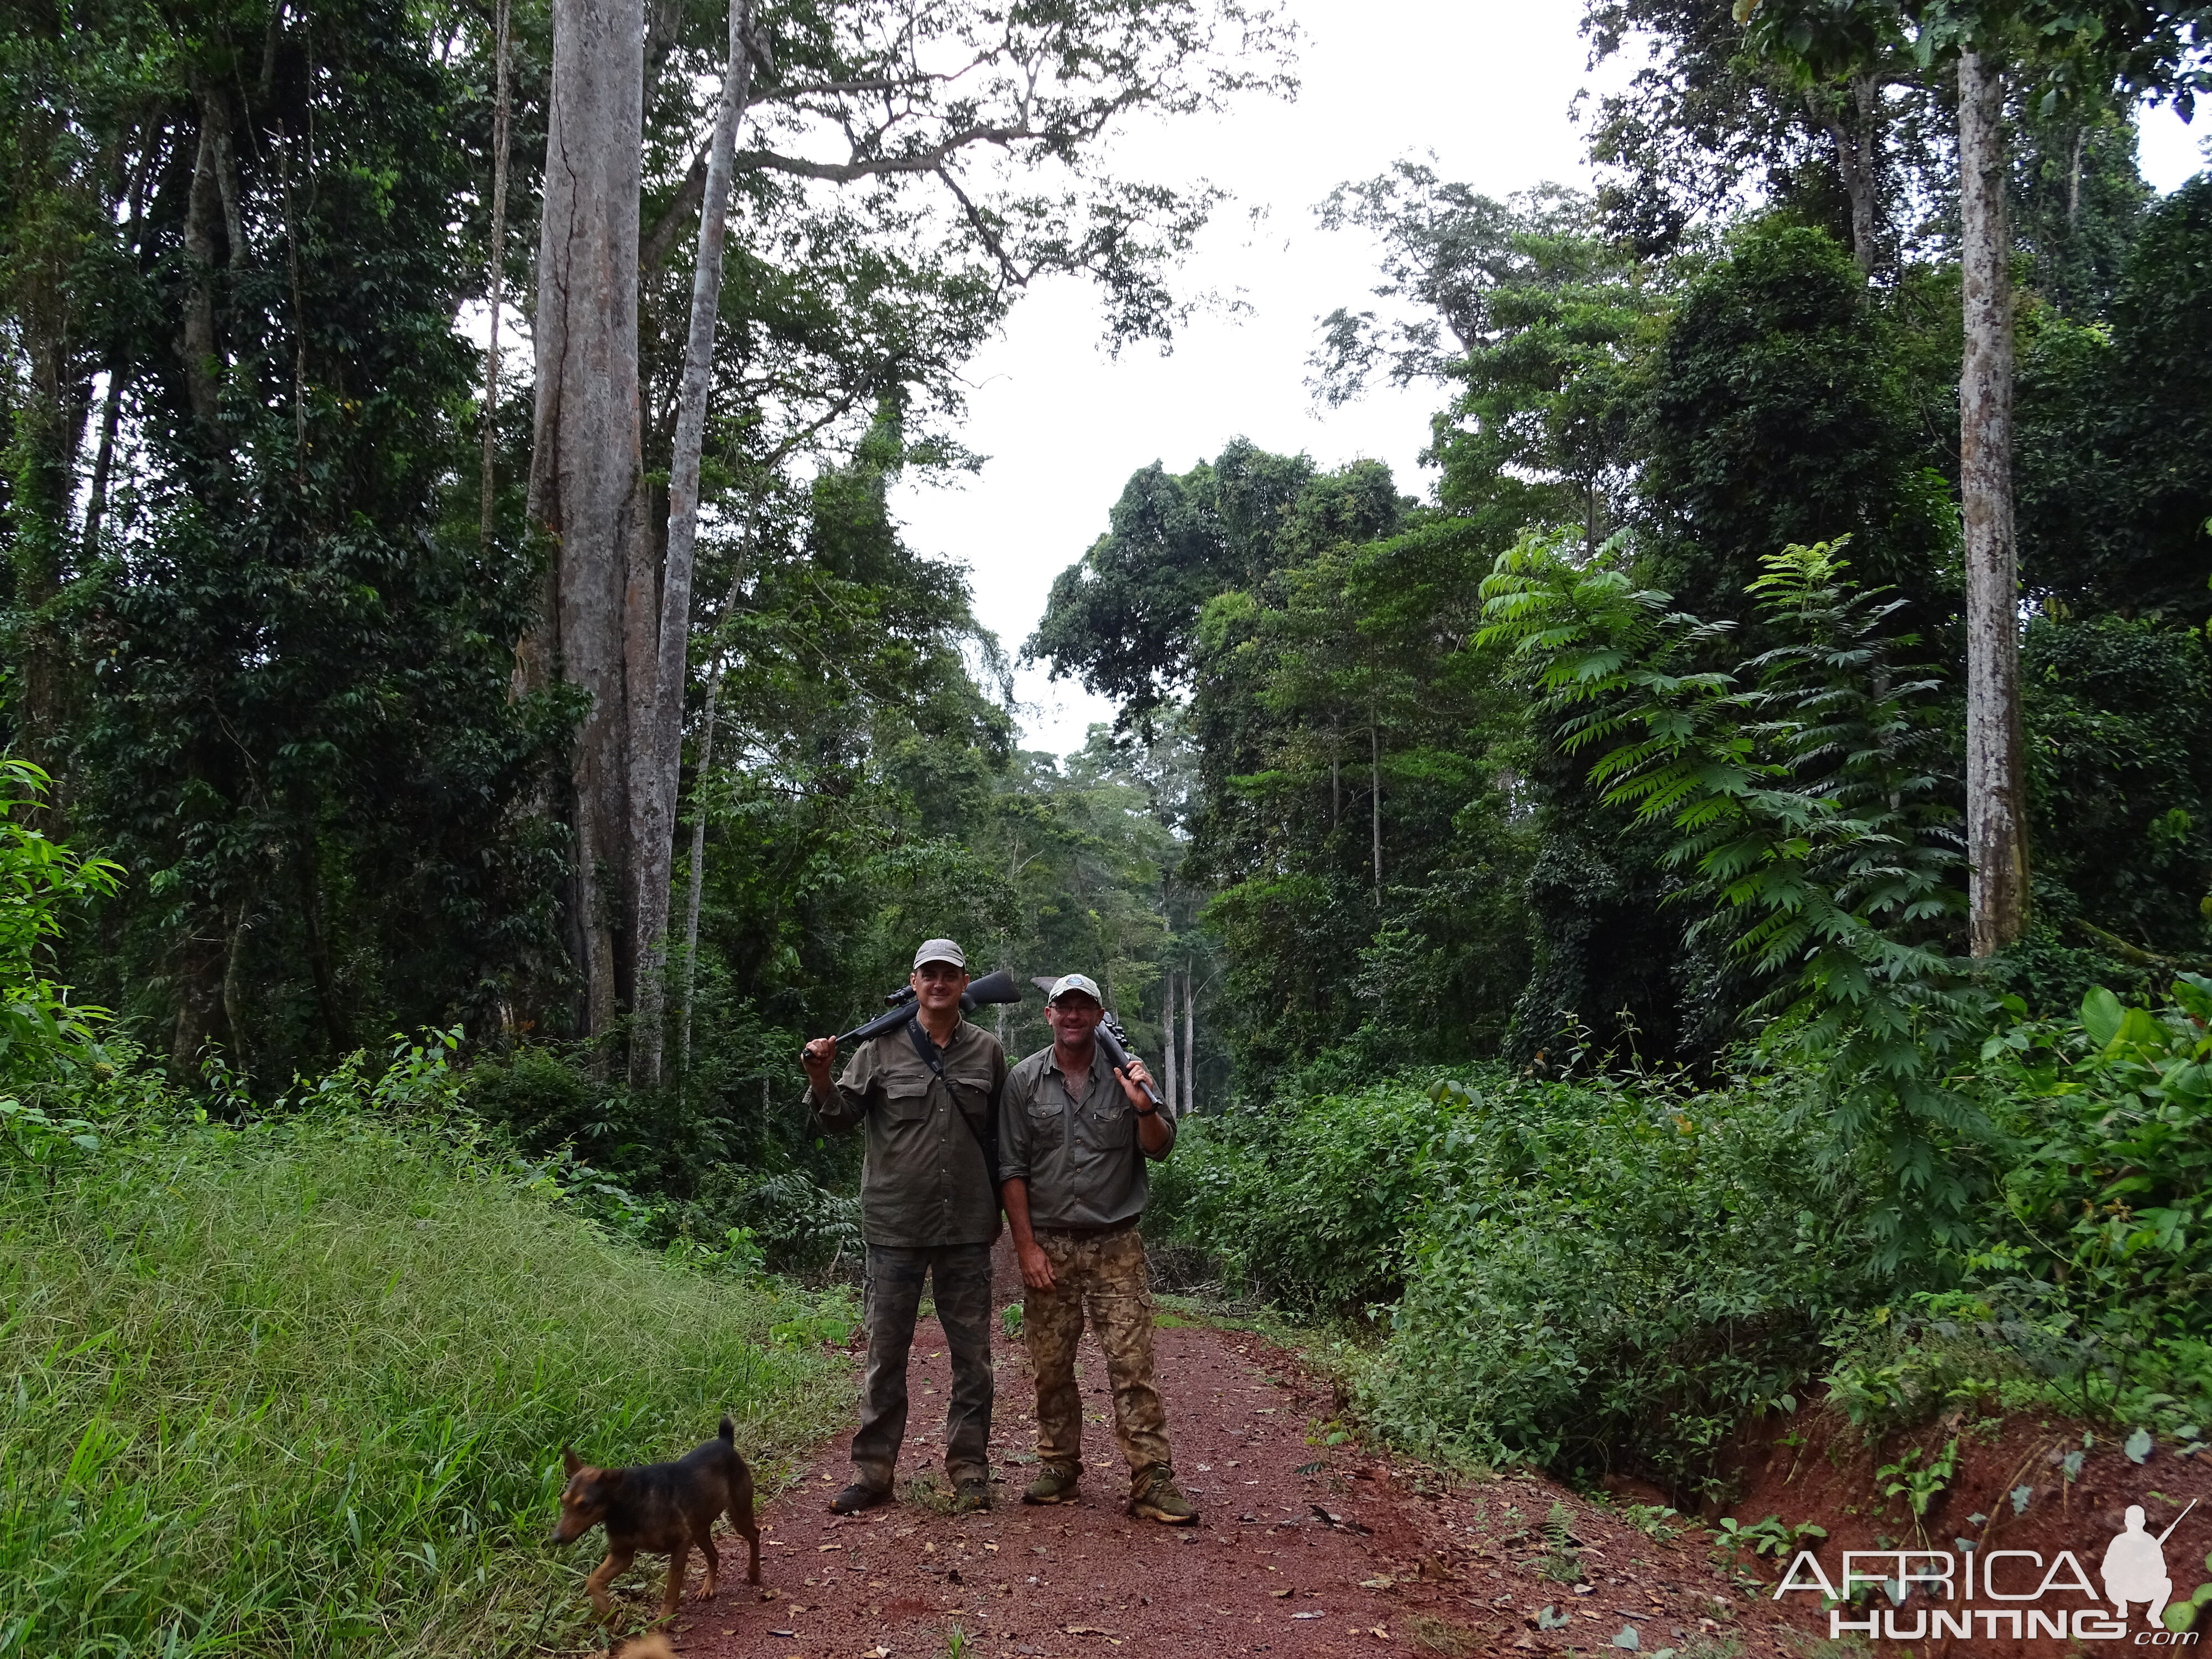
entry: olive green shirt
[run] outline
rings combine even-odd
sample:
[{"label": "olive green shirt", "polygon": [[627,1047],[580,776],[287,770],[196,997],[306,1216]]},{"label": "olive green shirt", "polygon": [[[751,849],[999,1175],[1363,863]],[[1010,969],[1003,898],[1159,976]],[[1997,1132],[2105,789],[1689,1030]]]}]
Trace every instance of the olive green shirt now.
[{"label": "olive green shirt", "polygon": [[998,1231],[1000,1203],[978,1137],[988,1135],[1004,1088],[1007,1066],[997,1039],[963,1019],[941,1052],[942,1078],[924,1063],[902,1025],[859,1045],[834,1086],[835,1098],[825,1105],[808,1089],[808,1104],[823,1129],[836,1133],[865,1125],[862,1216],[863,1239],[872,1247],[920,1248],[991,1243]]},{"label": "olive green shirt", "polygon": [[1016,1066],[1007,1077],[1000,1114],[1000,1178],[1024,1180],[1032,1227],[1098,1227],[1132,1219],[1141,1212],[1148,1199],[1147,1158],[1165,1158],[1173,1146],[1176,1121],[1170,1108],[1158,1109],[1169,1133],[1169,1143],[1157,1153],[1146,1152],[1137,1133],[1138,1120],[1103,1050],[1095,1048],[1088,1077],[1072,1080],[1065,1078],[1049,1046]]}]

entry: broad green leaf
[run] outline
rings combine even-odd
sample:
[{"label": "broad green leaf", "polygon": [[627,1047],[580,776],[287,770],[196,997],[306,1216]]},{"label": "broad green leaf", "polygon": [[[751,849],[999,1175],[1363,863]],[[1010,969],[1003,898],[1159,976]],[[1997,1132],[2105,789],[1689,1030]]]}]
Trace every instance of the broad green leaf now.
[{"label": "broad green leaf", "polygon": [[2118,1036],[2124,1018],[2124,1012],[2116,995],[2107,988],[2095,987],[2084,996],[2081,1013],[2081,1022],[2094,1044],[2100,1048],[2109,1047]]}]

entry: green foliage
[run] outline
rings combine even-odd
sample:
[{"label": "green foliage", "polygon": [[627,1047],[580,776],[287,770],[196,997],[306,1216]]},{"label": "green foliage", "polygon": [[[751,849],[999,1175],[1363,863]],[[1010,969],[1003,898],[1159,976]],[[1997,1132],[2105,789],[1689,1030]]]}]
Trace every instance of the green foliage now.
[{"label": "green foliage", "polygon": [[2048,321],[2028,331],[2021,371],[2016,471],[2022,576],[2032,590],[2052,593],[2072,612],[2154,616],[2202,625],[2212,606],[2204,582],[2212,495],[2212,175],[2200,175],[2148,208],[2123,269],[2107,325],[2094,328]]},{"label": "green foliage", "polygon": [[1641,448],[1650,533],[1644,548],[1652,583],[1699,615],[1729,615],[1775,548],[1850,538],[1854,561],[1871,584],[1892,588],[1911,603],[1913,626],[1927,627],[1940,612],[1954,556],[1952,509],[1942,478],[1929,475],[1905,411],[1896,348],[1863,279],[1844,249],[1822,232],[1766,219],[1752,223],[1729,242],[1727,254],[1688,283],[1652,363]]},{"label": "green foliage", "polygon": [[118,1121],[88,1102],[112,1138],[50,1172],[0,1157],[0,1291],[11,1313],[0,1342],[15,1386],[0,1408],[0,1454],[10,1473],[0,1508],[0,1621],[11,1652],[395,1654],[485,1650],[508,1640],[566,1640],[583,1626],[576,1580],[586,1561],[548,1555],[542,1541],[562,1478],[556,1449],[565,1441],[608,1463],[665,1457],[706,1437],[726,1409],[764,1480],[836,1419],[842,1363],[772,1341],[777,1324],[819,1316],[791,1292],[707,1263],[682,1267],[606,1236],[544,1170],[507,1165],[453,1116],[442,1044],[430,1044],[370,1080],[359,1073],[306,1087],[300,1109],[236,1129],[166,1107]]},{"label": "green foliage", "polygon": [[[2200,908],[2212,860],[2212,656],[2199,632],[2154,620],[2105,616],[2078,619],[2037,618],[2026,631],[2021,663],[2038,912],[2079,944],[2105,945],[2097,933],[2117,934],[2124,943],[2189,961],[2204,953],[2212,939]],[[2076,985],[2058,1008],[2071,1008],[2085,987]]]},{"label": "green foliage", "polygon": [[1926,1452],[1919,1447],[1911,1448],[1893,1462],[1877,1467],[1875,1476],[1879,1493],[1886,1499],[1903,1497],[1916,1524],[1923,1519],[1935,1498],[1945,1490],[1956,1472],[1959,1446],[1955,1436],[1934,1459],[1923,1465]]},{"label": "green foliage", "polygon": [[1771,1556],[1778,1559],[1787,1558],[1805,1546],[1805,1540],[1826,1538],[1826,1529],[1814,1523],[1802,1522],[1793,1526],[1784,1524],[1778,1516],[1771,1515],[1755,1522],[1743,1523],[1732,1517],[1721,1517],[1716,1528],[1721,1547],[1730,1553],[1747,1548],[1755,1556]]},{"label": "green foliage", "polygon": [[1404,1289],[1410,1225],[1443,1190],[1459,1145],[1449,1132],[1467,1097],[1448,1094],[1434,1100],[1401,1079],[1319,1097],[1273,1101],[1191,1122],[1182,1128],[1175,1157],[1152,1174],[1154,1224],[1217,1255],[1229,1283],[1249,1284],[1270,1300],[1309,1314],[1355,1311],[1392,1302]]},{"label": "green foliage", "polygon": [[[30,821],[49,793],[49,780],[38,767],[13,757],[0,754],[0,1087],[47,1080],[57,1069],[103,1064],[95,1034],[106,1018],[105,1009],[70,1002],[69,988],[47,978],[53,947],[62,934],[65,912],[115,891],[120,870],[106,860],[82,857],[40,832]],[[31,1119],[9,1125],[27,1130]]]},{"label": "green foliage", "polygon": [[1410,1238],[1409,1281],[1378,1364],[1360,1382],[1361,1410],[1382,1433],[1437,1455],[1475,1463],[1519,1461],[1589,1471],[1626,1466],[1692,1492],[1719,1476],[1727,1439],[1744,1415],[1795,1407],[1829,1317],[1886,1284],[1870,1238],[1871,1206],[1863,1193],[1808,1192],[1804,1137],[1784,1126],[1809,1083],[1751,1077],[1702,1095],[1654,1085],[1492,1083],[1444,1136],[1456,1154],[1444,1189],[1425,1207]]},{"label": "green foliage", "polygon": [[1996,1328],[2029,1367],[2074,1389],[2082,1407],[2173,1425],[2212,1414],[2212,1348],[2203,1339],[2212,1309],[2212,1232],[2203,1215],[2212,1107],[2212,981],[2191,975],[2175,982],[2166,1003],[2125,1007],[2107,990],[2091,991],[2076,1020],[2020,1023],[1985,1044],[1982,1075],[2022,1148],[2000,1185],[2001,1216],[1992,1241],[1972,1259],[1979,1301],[1966,1312]]},{"label": "green foliage", "polygon": [[1177,1237],[1218,1251],[1268,1296],[1304,1310],[1355,1312],[1395,1292],[1383,1349],[1357,1378],[1358,1408],[1369,1428],[1420,1452],[1468,1462],[1525,1461],[1588,1472],[1630,1467],[1691,1491],[1717,1474],[1727,1437],[1744,1413],[1790,1408],[1818,1362],[1826,1322],[1890,1282],[1872,1258],[1868,1197],[1857,1193],[1808,1194],[1803,1135],[1784,1126],[1807,1082],[1757,1076],[1702,1095],[1659,1081],[1545,1082],[1485,1068],[1425,1090],[1416,1078],[1189,1125],[1156,1191]]},{"label": "green foliage", "polygon": [[1502,560],[1485,587],[1490,638],[1528,665],[1563,753],[1594,752],[1589,775],[1607,801],[1671,832],[1662,864],[1687,872],[1711,912],[1692,932],[1720,932],[1730,955],[1769,986],[1760,1006],[1778,1016],[1762,1042],[1822,1080],[1818,1109],[1804,1119],[1822,1169],[1835,1180],[1855,1158],[1875,1158],[1890,1192],[1878,1221],[1891,1261],[1941,1242],[1960,1243],[1989,1127],[1978,1111],[1946,1082],[1950,1066],[1986,1024],[1985,1005],[1942,950],[1943,923],[1960,909],[1954,816],[1940,786],[1938,679],[1897,657],[1917,639],[1885,632],[1901,602],[1856,592],[1835,549],[1826,544],[1770,556],[1754,587],[1762,631],[1778,643],[1727,673],[1711,666],[1731,626],[1669,610],[1670,595],[1636,588],[1613,561],[1571,565],[1547,541],[1534,539]]}]

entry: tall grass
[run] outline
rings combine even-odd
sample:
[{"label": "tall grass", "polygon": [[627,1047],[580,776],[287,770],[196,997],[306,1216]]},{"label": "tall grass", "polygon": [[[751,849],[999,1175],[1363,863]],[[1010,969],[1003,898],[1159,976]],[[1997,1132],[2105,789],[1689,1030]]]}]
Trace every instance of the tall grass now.
[{"label": "tall grass", "polygon": [[769,1327],[800,1311],[769,1284],[696,1273],[607,1237],[473,1158],[424,1137],[345,1120],[160,1138],[52,1170],[0,1163],[0,1655],[490,1656],[555,1639],[579,1620],[575,1584],[593,1552],[548,1548],[562,1441],[609,1462],[666,1457],[710,1435],[725,1410],[769,1486],[793,1453],[831,1429],[846,1402],[840,1366],[823,1353],[771,1345]]}]

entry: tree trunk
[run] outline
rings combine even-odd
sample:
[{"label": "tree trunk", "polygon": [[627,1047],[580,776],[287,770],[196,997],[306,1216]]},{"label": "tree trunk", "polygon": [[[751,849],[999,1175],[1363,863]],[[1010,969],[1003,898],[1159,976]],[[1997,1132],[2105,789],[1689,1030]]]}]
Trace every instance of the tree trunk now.
[{"label": "tree trunk", "polygon": [[1370,713],[1370,818],[1372,866],[1376,902],[1380,906],[1383,877],[1382,820],[1382,799],[1379,769],[1379,732],[1371,703]]},{"label": "tree trunk", "polygon": [[649,543],[642,544],[629,592],[631,814],[635,883],[636,1015],[630,1043],[630,1079],[634,1086],[651,1087],[659,1083],[663,1048],[663,981],[685,690],[700,474],[736,131],[749,94],[750,0],[731,0],[728,15],[728,60],[708,161],[691,309],[670,472],[665,560],[655,572]]},{"label": "tree trunk", "polygon": [[1985,957],[2022,936],[2029,894],[2019,679],[2019,622],[2011,475],[2014,352],[2005,204],[2006,175],[2001,70],[1978,51],[1960,55],[1959,86],[1965,349],[1961,385],[1961,489],[1966,546],[1967,645],[1967,836],[1971,879],[1972,953]]},{"label": "tree trunk", "polygon": [[1163,1066],[1164,1079],[1164,1097],[1171,1110],[1178,1101],[1176,1029],[1176,973],[1170,967],[1164,975],[1163,1008]]},{"label": "tree trunk", "polygon": [[1881,109],[1880,84],[1872,75],[1852,76],[1849,88],[1853,116],[1847,120],[1830,90],[1816,88],[1808,96],[1815,115],[1829,134],[1835,146],[1838,171],[1850,205],[1854,259],[1863,275],[1873,275],[1878,262],[1879,193],[1879,154],[1877,137]]},{"label": "tree trunk", "polygon": [[[716,651],[706,691],[700,744],[695,770],[691,835],[687,882],[679,1050],[680,1073],[688,1078],[696,988],[696,954],[703,889],[706,823],[705,792],[710,777],[724,665],[720,651]],[[717,629],[738,601],[743,580],[744,561],[741,557],[717,617]]]},{"label": "tree trunk", "polygon": [[87,560],[97,557],[114,450],[118,431],[124,372],[119,363],[111,368],[104,398],[81,542]]},{"label": "tree trunk", "polygon": [[1182,1096],[1180,1112],[1187,1114],[1193,1109],[1194,1099],[1194,1079],[1196,1063],[1194,971],[1187,966],[1183,976],[1183,1007],[1185,1027],[1183,1050],[1184,1056]]},{"label": "tree trunk", "polygon": [[228,114],[222,99],[202,88],[197,99],[199,118],[198,148],[180,238],[188,281],[179,350],[184,367],[188,401],[205,437],[218,443],[219,381],[222,372],[215,323],[216,232],[222,219],[219,170],[220,131],[227,136]]},{"label": "tree trunk", "polygon": [[588,696],[571,759],[574,870],[567,908],[581,980],[578,1025],[586,1036],[607,1033],[628,994],[629,774],[624,606],[645,532],[639,402],[637,257],[642,117],[642,14],[641,0],[556,0],[535,319],[536,395],[529,513],[556,545],[537,624],[518,654],[518,675],[527,690],[558,674]]},{"label": "tree trunk", "polygon": [[244,951],[252,929],[255,902],[254,890],[250,885],[237,901],[230,920],[223,956],[221,989],[222,1007],[229,1041],[229,1062],[240,1074],[251,1074],[252,1063],[245,1017]]},{"label": "tree trunk", "polygon": [[342,1056],[352,1048],[349,1025],[337,989],[336,975],[324,926],[316,839],[312,833],[302,837],[295,852],[295,871],[299,886],[303,935],[317,1003],[334,1056]]},{"label": "tree trunk", "polygon": [[492,213],[487,264],[487,298],[489,316],[481,469],[480,545],[489,545],[495,532],[496,426],[501,368],[500,325],[503,295],[504,240],[511,132],[510,40],[511,0],[499,0],[496,16]]}]

